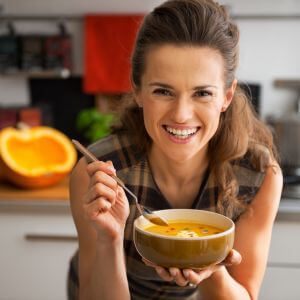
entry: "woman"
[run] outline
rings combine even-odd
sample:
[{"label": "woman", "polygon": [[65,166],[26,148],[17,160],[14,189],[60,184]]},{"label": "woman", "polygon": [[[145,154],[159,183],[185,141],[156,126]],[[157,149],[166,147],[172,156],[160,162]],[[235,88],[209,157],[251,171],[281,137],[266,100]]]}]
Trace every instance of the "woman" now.
[{"label": "woman", "polygon": [[[100,162],[88,163],[83,157],[72,172],[70,188],[72,214],[77,228],[79,240],[79,267],[77,271],[78,255],[73,256],[69,284],[69,299],[82,299],[201,299],[257,299],[266,266],[273,222],[278,208],[282,185],[282,176],[275,158],[272,137],[265,125],[256,118],[250,104],[238,86],[235,76],[238,60],[239,30],[231,21],[224,8],[211,0],[170,0],[159,6],[146,16],[138,34],[132,58],[132,80],[133,94],[126,106],[121,117],[122,125],[113,135],[90,146],[90,150],[99,158]],[[236,224],[236,238],[233,250],[226,259],[225,264],[210,267],[201,271],[175,268],[165,269],[150,262],[141,260],[132,242],[132,224],[138,214],[132,200],[114,180],[110,174],[117,174],[136,195],[142,204],[152,209],[181,208],[207,209],[221,213],[233,219]]]}]

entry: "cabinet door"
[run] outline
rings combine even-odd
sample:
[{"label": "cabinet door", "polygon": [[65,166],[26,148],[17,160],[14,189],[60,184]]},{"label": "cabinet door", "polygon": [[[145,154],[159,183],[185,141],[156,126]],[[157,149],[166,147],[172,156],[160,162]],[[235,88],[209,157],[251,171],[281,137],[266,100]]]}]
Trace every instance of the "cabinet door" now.
[{"label": "cabinet door", "polygon": [[300,300],[300,269],[292,268],[268,267],[266,272],[262,286],[260,292],[259,300]]},{"label": "cabinet door", "polygon": [[65,207],[24,207],[20,208],[12,207],[4,208],[0,206],[0,230],[1,244],[0,267],[0,300],[66,300],[66,285],[67,273],[70,259],[77,247],[76,232],[69,209]]},{"label": "cabinet door", "polygon": [[279,217],[276,221],[273,228],[269,257],[268,261],[271,263],[280,263],[296,265],[300,266],[300,215],[296,218],[290,215],[290,217],[286,216],[283,219],[283,216]]},{"label": "cabinet door", "polygon": [[300,214],[279,214],[274,224],[270,249],[268,264],[263,283],[261,288],[259,300],[300,300],[300,220]]}]

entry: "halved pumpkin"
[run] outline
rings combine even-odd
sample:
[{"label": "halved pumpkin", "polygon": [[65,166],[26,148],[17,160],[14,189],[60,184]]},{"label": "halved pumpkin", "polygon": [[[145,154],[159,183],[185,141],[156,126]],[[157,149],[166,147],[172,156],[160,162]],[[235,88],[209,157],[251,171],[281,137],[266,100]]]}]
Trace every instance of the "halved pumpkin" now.
[{"label": "halved pumpkin", "polygon": [[77,160],[77,153],[70,139],[61,132],[53,128],[44,126],[35,126],[37,127],[18,129],[11,127],[4,128],[0,133],[0,156],[1,164],[0,168],[3,177],[13,183],[21,187],[28,188],[38,188],[53,185],[60,181],[71,171]]}]

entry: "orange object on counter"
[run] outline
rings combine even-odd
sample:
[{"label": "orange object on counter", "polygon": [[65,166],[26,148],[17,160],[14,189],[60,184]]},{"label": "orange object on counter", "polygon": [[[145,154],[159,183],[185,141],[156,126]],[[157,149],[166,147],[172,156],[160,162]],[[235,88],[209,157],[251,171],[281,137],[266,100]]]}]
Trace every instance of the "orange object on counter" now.
[{"label": "orange object on counter", "polygon": [[130,59],[136,36],[137,31],[143,18],[143,15],[88,15],[85,19],[85,42],[84,65],[84,89],[86,93],[116,93],[129,92],[131,88],[130,81]]},{"label": "orange object on counter", "polygon": [[50,186],[59,182],[69,174],[76,162],[77,158],[77,153],[70,139],[62,133],[54,128],[43,126],[35,126],[37,127],[17,129],[12,127],[8,127],[0,131],[0,165],[1,175],[10,182],[20,187],[27,188],[38,188]]}]

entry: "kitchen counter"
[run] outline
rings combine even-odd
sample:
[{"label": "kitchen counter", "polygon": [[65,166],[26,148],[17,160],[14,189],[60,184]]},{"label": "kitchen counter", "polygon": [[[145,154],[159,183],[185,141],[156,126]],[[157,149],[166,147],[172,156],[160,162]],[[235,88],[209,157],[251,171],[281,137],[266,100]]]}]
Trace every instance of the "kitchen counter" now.
[{"label": "kitchen counter", "polygon": [[0,204],[4,202],[16,202],[20,203],[33,202],[37,203],[46,202],[62,202],[68,204],[69,200],[69,177],[67,177],[55,185],[49,187],[37,189],[25,189],[19,188],[11,184],[2,182],[0,184]]},{"label": "kitchen counter", "polygon": [[[69,178],[67,177],[55,185],[50,187],[39,189],[33,189],[29,190],[18,188],[8,183],[0,182],[0,204],[16,204],[25,205],[29,203],[33,205],[48,204],[53,204],[58,205],[69,206]],[[282,198],[280,204],[278,214],[300,214],[300,199],[294,199]]]}]

